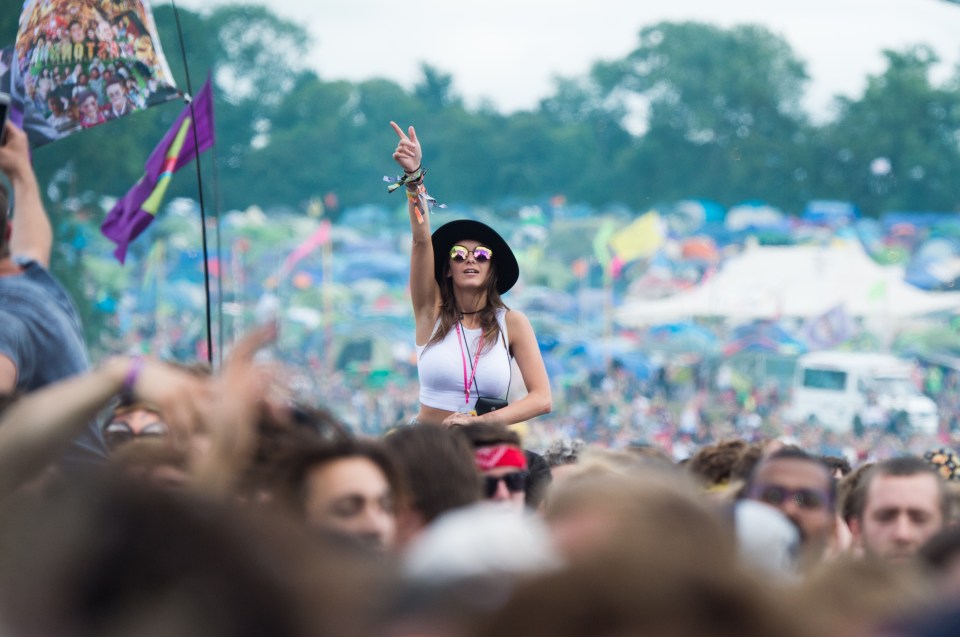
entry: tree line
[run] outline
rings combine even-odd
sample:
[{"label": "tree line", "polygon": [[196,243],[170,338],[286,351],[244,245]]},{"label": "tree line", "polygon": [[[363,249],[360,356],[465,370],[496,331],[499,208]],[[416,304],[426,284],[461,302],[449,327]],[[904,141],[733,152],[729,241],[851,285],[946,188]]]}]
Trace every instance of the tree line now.
[{"label": "tree line", "polygon": [[[379,177],[391,168],[389,119],[417,123],[429,138],[430,189],[450,201],[487,205],[500,201],[564,195],[568,201],[595,206],[618,203],[640,212],[662,203],[691,198],[713,200],[726,207],[748,200],[761,200],[795,213],[810,199],[850,200],[872,217],[889,210],[960,211],[960,69],[939,85],[930,78],[938,56],[924,44],[886,53],[886,69],[868,78],[865,92],[856,98],[837,98],[832,118],[818,124],[800,106],[809,80],[805,64],[783,38],[758,25],[727,28],[692,22],[656,24],[640,28],[635,49],[619,60],[597,62],[585,76],[558,79],[554,91],[531,110],[504,114],[489,106],[469,108],[457,92],[454,77],[426,64],[412,90],[387,79],[329,82],[304,66],[304,52],[314,44],[303,28],[257,6],[229,5],[202,12],[179,10],[194,91],[211,72],[217,89],[217,150],[203,174],[216,162],[216,179],[206,179],[211,198],[221,210],[281,205],[303,210],[313,198],[334,192],[342,207],[385,200]],[[181,108],[171,103],[66,139],[36,152],[38,172],[43,183],[58,182],[72,194],[120,196],[140,177],[144,160]],[[182,89],[187,87],[173,10],[167,4],[154,9],[166,55]],[[197,182],[184,171],[175,181],[170,195],[196,197]],[[16,16],[5,15],[0,23],[2,33],[15,33]]]}]

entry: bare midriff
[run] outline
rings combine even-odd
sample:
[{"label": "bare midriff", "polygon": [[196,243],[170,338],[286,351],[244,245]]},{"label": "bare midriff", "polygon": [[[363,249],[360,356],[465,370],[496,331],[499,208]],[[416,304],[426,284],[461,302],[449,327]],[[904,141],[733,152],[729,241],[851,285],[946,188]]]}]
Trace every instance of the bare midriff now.
[{"label": "bare midriff", "polygon": [[424,424],[431,424],[440,425],[449,416],[455,412],[434,408],[424,405],[421,403],[419,412],[417,416],[417,422]]}]

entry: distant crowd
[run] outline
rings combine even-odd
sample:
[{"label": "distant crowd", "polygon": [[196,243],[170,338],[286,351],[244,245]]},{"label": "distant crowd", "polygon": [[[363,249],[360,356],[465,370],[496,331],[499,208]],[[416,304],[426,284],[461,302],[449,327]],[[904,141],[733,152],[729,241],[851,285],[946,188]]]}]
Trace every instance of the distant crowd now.
[{"label": "distant crowd", "polygon": [[[865,636],[928,637],[960,634],[960,458],[948,444],[922,449],[923,440],[898,438],[898,449],[884,449],[889,433],[877,428],[850,440],[811,427],[792,429],[777,424],[778,393],[714,391],[703,381],[682,389],[667,377],[647,386],[615,368],[554,401],[521,412],[520,401],[534,402],[542,375],[528,362],[536,347],[531,331],[494,340],[508,366],[507,342],[527,355],[528,396],[511,395],[481,414],[480,390],[472,406],[464,352],[462,386],[453,388],[458,410],[431,424],[408,390],[388,387],[372,394],[314,370],[292,370],[259,355],[277,340],[277,325],[264,325],[234,342],[220,367],[174,364],[143,356],[117,356],[91,366],[76,306],[49,271],[53,233],[30,162],[25,133],[8,123],[0,163],[13,191],[0,188],[0,634],[22,636],[258,636],[613,637],[623,635],[776,637]],[[472,240],[440,254],[457,266],[453,277],[468,282],[494,263],[490,248]],[[325,408],[303,402],[305,378],[326,380]],[[466,324],[482,310],[460,309],[452,335],[485,333]],[[520,414],[514,427],[498,422],[504,413]],[[351,413],[350,427],[333,413]]]}]

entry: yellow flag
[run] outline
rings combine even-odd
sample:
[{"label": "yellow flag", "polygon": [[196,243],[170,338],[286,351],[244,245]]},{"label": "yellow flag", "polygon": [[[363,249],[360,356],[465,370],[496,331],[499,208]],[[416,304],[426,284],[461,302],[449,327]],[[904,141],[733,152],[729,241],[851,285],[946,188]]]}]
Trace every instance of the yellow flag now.
[{"label": "yellow flag", "polygon": [[611,237],[609,244],[617,257],[626,262],[651,255],[657,251],[664,242],[664,238],[660,216],[657,212],[651,211],[637,218],[637,219]]}]

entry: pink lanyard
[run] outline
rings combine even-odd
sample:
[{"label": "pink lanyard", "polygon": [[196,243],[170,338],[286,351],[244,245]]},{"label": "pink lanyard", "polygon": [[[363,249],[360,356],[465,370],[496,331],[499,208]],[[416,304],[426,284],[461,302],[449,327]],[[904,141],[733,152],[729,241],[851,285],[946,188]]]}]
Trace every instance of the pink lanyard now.
[{"label": "pink lanyard", "polygon": [[456,327],[461,353],[463,369],[465,404],[469,404],[470,387],[473,383],[478,364],[480,354],[483,346],[484,336],[482,332],[480,337],[479,344],[473,363],[470,377],[468,382],[466,367],[466,355],[464,352],[464,344],[466,340],[466,335],[461,333],[460,323],[458,322]]}]

